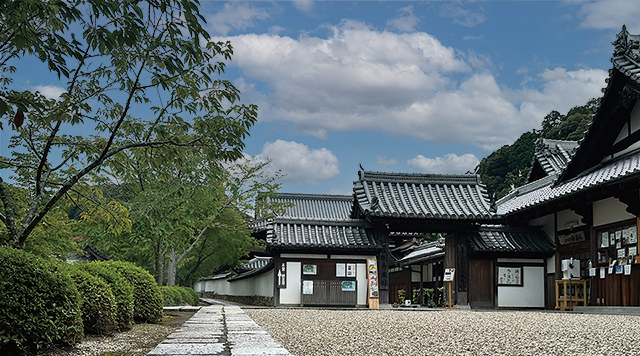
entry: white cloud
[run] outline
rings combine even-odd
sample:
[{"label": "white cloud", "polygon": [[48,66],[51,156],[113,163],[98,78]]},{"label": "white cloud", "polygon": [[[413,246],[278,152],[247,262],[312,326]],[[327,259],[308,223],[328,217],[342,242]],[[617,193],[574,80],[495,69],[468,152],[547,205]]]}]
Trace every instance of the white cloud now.
[{"label": "white cloud", "polygon": [[413,14],[413,6],[410,5],[399,9],[399,13],[396,17],[392,19],[387,21],[387,26],[394,28],[401,31],[407,32],[411,32],[415,31],[415,28],[420,21],[420,19]]},{"label": "white cloud", "polygon": [[342,190],[337,188],[334,188],[330,190],[328,194],[333,195],[345,195],[345,194]]},{"label": "white cloud", "polygon": [[469,171],[473,171],[479,163],[478,157],[470,153],[459,156],[453,153],[447,153],[444,157],[428,158],[422,155],[419,155],[407,161],[407,164],[419,169],[421,173],[438,174],[463,174]]},{"label": "white cloud", "polygon": [[48,99],[54,99],[58,100],[59,99],[61,94],[67,91],[61,87],[56,85],[51,84],[49,85],[39,85],[33,86],[33,90],[34,89],[39,92]]},{"label": "white cloud", "polygon": [[453,19],[453,22],[467,27],[473,27],[485,21],[486,17],[483,10],[480,12],[474,12],[470,10],[465,10],[460,7],[453,4],[444,4],[441,9],[440,17],[449,17]]},{"label": "white cloud", "polygon": [[312,0],[293,0],[293,3],[296,8],[297,9],[302,12],[309,13],[310,13],[313,8],[313,4],[314,5]]},{"label": "white cloud", "polygon": [[377,155],[375,156],[376,160],[376,164],[379,164],[385,166],[390,166],[398,164],[396,159],[389,159],[385,156],[381,156]]},{"label": "white cloud", "polygon": [[[491,71],[495,67],[488,56],[462,52],[443,45],[431,35],[421,32],[399,34],[386,31],[378,31],[363,23],[345,20],[339,26],[330,27],[331,33],[326,39],[304,35],[296,39],[284,36],[247,34],[228,38],[234,45],[234,59],[230,64],[241,68],[243,75],[239,88],[260,106],[260,121],[289,121],[297,131],[321,138],[328,138],[330,132],[373,130],[396,136],[408,136],[435,142],[470,143],[486,150],[492,150],[511,142],[523,132],[539,127],[542,118],[552,110],[565,111],[594,97],[599,97],[607,74],[604,70],[549,68],[538,74],[529,72],[527,81],[535,80],[539,89],[527,87],[511,88],[499,85]],[[261,81],[267,85],[268,91],[259,92],[251,84]]]},{"label": "white cloud", "polygon": [[631,33],[636,33],[640,32],[640,24],[638,20],[640,17],[640,2],[635,0],[608,0],[604,1],[587,2],[582,5],[579,14],[583,19],[580,27],[603,29],[609,29],[620,30],[623,24],[626,24]]},{"label": "white cloud", "polygon": [[331,178],[340,173],[338,158],[325,148],[315,149],[311,149],[306,145],[292,141],[277,140],[274,142],[267,142],[263,147],[262,153],[254,158],[264,161],[268,159],[272,160],[267,169],[273,171],[280,171],[285,175],[280,181],[284,183],[299,184],[319,184],[323,180]]},{"label": "white cloud", "polygon": [[231,30],[240,30],[253,27],[255,20],[263,20],[269,17],[269,14],[266,10],[243,3],[227,3],[222,10],[207,18],[207,22],[214,33],[226,36]]}]

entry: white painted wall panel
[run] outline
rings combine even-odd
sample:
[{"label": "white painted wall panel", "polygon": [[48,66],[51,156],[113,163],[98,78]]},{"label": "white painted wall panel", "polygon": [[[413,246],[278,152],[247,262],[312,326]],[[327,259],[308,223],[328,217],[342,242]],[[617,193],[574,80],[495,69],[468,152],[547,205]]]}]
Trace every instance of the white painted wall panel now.
[{"label": "white painted wall panel", "polygon": [[593,215],[594,227],[626,220],[634,218],[634,216],[626,211],[626,205],[618,200],[617,198],[607,198],[609,199],[600,200],[593,203]]},{"label": "white painted wall panel", "polygon": [[581,222],[582,217],[571,210],[567,209],[557,213],[557,227],[558,231],[566,230],[572,227],[582,226],[586,225]]},{"label": "white painted wall panel", "polygon": [[280,304],[300,304],[301,300],[301,262],[287,262],[286,268],[287,274],[287,288],[279,289],[280,293]]},{"label": "white painted wall panel", "polygon": [[358,263],[356,269],[357,267],[356,273],[357,287],[357,305],[367,305],[367,272],[365,263]]},{"label": "white painted wall panel", "polygon": [[543,308],[545,303],[544,286],[544,267],[525,267],[523,269],[523,287],[502,286],[498,286],[497,299],[499,307],[528,307]]},{"label": "white painted wall panel", "polygon": [[529,221],[529,226],[541,226],[546,234],[555,242],[555,237],[554,214],[550,214],[545,216],[534,219]]}]

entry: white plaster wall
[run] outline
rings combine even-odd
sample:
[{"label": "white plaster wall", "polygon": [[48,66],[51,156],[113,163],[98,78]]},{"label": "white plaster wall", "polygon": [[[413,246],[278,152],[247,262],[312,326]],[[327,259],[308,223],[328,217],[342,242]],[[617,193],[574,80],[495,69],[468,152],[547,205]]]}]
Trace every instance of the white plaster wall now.
[{"label": "white plaster wall", "polygon": [[242,296],[262,296],[273,297],[274,279],[274,271],[273,269],[269,271],[253,277],[227,282],[228,286],[228,291],[227,295]]},{"label": "white plaster wall", "polygon": [[301,300],[301,262],[287,262],[286,268],[287,274],[287,288],[283,288],[279,289],[280,293],[280,304],[300,304]]},{"label": "white plaster wall", "polygon": [[556,265],[556,258],[555,254],[546,260],[547,270],[547,274],[555,274],[556,270],[555,271]]},{"label": "white plaster wall", "polygon": [[607,198],[609,199],[600,200],[593,203],[593,215],[594,227],[608,224],[635,218],[633,215],[625,211],[627,206],[616,198]]},{"label": "white plaster wall", "polygon": [[555,242],[555,236],[554,215],[550,214],[528,221],[530,226],[541,226],[545,233]]},{"label": "white plaster wall", "polygon": [[569,229],[572,227],[585,226],[581,221],[582,217],[571,210],[567,209],[557,213],[557,227],[558,231]]},{"label": "white plaster wall", "polygon": [[545,306],[544,283],[544,267],[529,267],[525,266],[523,269],[523,287],[509,286],[498,286],[497,301],[499,307],[532,307],[542,308]]},{"label": "white plaster wall", "polygon": [[640,101],[637,101],[630,115],[631,127],[631,131],[632,133],[640,129]]},{"label": "white plaster wall", "polygon": [[357,268],[356,273],[357,289],[357,305],[367,305],[367,276],[366,263],[358,263],[356,267]]}]

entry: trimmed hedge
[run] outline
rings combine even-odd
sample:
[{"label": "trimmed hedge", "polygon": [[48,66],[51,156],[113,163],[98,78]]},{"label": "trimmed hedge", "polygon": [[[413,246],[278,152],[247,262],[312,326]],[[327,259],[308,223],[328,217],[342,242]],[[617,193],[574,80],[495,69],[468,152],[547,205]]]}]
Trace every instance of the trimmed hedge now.
[{"label": "trimmed hedge", "polygon": [[76,266],[104,280],[110,287],[115,299],[116,307],[116,319],[117,325],[120,330],[127,330],[131,328],[133,324],[134,306],[134,302],[133,289],[129,283],[114,267],[102,262],[89,262],[91,263],[77,264]]},{"label": "trimmed hedge", "polygon": [[115,299],[110,287],[105,281],[74,265],[68,265],[66,267],[80,294],[80,305],[85,334],[112,334],[116,329],[116,306]]},{"label": "trimmed hedge", "polygon": [[192,305],[198,305],[199,301],[199,294],[190,288],[178,286],[165,286],[161,287],[163,298],[163,302],[164,306],[180,306],[185,304]]},{"label": "trimmed hedge", "polygon": [[162,309],[163,305],[161,292],[153,277],[145,270],[129,262],[117,261],[106,261],[101,262],[116,269],[129,283],[133,289],[134,303],[134,319],[139,322],[157,322],[162,317],[163,313]]},{"label": "trimmed hedge", "polygon": [[11,354],[32,353],[38,350],[47,348],[55,344],[73,345],[83,338],[83,327],[79,305],[79,297],[77,289],[67,273],[54,262],[42,259],[23,251],[5,247],[0,248],[0,354]]}]

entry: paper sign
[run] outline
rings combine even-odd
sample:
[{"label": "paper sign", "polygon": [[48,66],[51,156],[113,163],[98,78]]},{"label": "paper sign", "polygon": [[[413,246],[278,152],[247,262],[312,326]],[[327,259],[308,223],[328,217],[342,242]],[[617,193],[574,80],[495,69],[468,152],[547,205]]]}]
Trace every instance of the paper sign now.
[{"label": "paper sign", "polygon": [[313,281],[303,281],[303,294],[308,295],[313,294]]},{"label": "paper sign", "polygon": [[617,250],[617,257],[620,258],[624,258],[626,256],[626,252],[625,250],[627,249],[623,248],[621,248]]},{"label": "paper sign", "polygon": [[616,265],[615,268],[615,273],[618,274],[623,274],[623,265]]},{"label": "paper sign", "polygon": [[631,265],[629,264],[625,265],[624,266],[624,275],[630,275],[631,273]]},{"label": "paper sign", "polygon": [[605,267],[601,267],[600,270],[600,278],[603,279],[605,278]]},{"label": "paper sign", "polygon": [[356,277],[356,264],[347,264],[346,267],[346,276],[349,277]]},{"label": "paper sign", "polygon": [[591,277],[595,277],[596,275],[596,268],[590,268],[589,271],[589,276]]},{"label": "paper sign", "polygon": [[613,267],[609,267],[608,270],[608,274],[612,274],[613,272]]},{"label": "paper sign", "polygon": [[346,265],[343,263],[337,263],[336,266],[336,277],[345,277],[346,275]]}]

